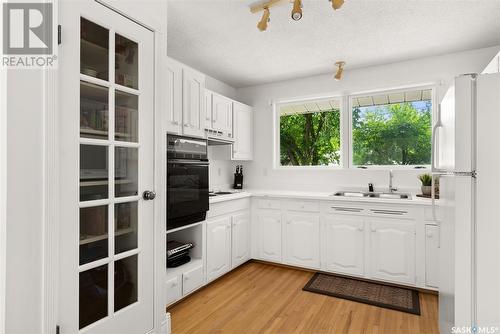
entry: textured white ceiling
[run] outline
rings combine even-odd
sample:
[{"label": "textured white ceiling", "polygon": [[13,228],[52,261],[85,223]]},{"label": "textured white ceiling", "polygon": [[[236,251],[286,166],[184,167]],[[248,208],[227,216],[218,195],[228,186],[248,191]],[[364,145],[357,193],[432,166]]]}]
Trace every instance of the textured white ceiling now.
[{"label": "textured white ceiling", "polygon": [[328,0],[303,0],[303,19],[297,22],[290,18],[291,4],[271,8],[271,20],[267,32],[259,32],[256,26],[261,14],[250,14],[249,5],[256,2],[245,0],[168,0],[168,55],[235,87],[240,87],[323,73],[333,72],[336,59],[347,61],[346,69],[355,68],[496,45],[500,44],[500,0],[347,0],[341,9],[333,12]]}]

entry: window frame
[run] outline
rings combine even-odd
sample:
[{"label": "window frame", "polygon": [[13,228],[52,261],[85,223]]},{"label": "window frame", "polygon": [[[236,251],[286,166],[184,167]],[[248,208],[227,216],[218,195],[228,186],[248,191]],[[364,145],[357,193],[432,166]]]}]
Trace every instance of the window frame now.
[{"label": "window frame", "polygon": [[[273,115],[273,147],[272,152],[273,170],[369,170],[418,170],[424,172],[429,172],[432,164],[422,165],[353,165],[353,139],[352,116],[352,99],[358,97],[369,95],[387,94],[420,89],[425,90],[430,89],[432,105],[431,114],[431,128],[434,124],[434,121],[437,114],[436,92],[438,83],[424,83],[411,85],[388,88],[361,91],[344,94],[327,94],[323,95],[306,97],[277,100],[270,103]],[[280,159],[280,108],[284,106],[313,101],[331,100],[334,99],[339,100],[340,122],[340,141],[341,153],[340,164],[337,166],[282,166]]]},{"label": "window frame", "polygon": [[[436,84],[425,84],[423,85],[416,85],[399,88],[368,91],[355,93],[348,95],[348,99],[347,103],[348,109],[347,113],[349,117],[348,123],[349,145],[349,169],[374,170],[418,170],[427,171],[431,169],[431,163],[419,165],[355,165],[353,162],[353,132],[352,115],[353,117],[352,102],[352,98],[362,97],[368,95],[378,95],[410,91],[415,89],[424,90],[431,89],[431,101],[432,105],[431,110],[431,129],[433,125],[437,110],[435,101],[436,101]],[[432,136],[431,141],[432,143]],[[432,144],[431,149],[432,151]],[[424,168],[417,168],[422,167]]]},{"label": "window frame", "polygon": [[[273,170],[309,170],[313,169],[320,170],[333,170],[344,169],[348,162],[347,152],[347,138],[345,129],[347,118],[345,114],[345,103],[346,101],[345,96],[339,95],[322,95],[322,96],[299,98],[276,101],[272,103],[273,115]],[[340,126],[340,146],[341,150],[340,157],[340,164],[332,166],[323,166],[319,165],[315,166],[285,166],[281,165],[280,152],[280,107],[314,101],[323,101],[326,100],[339,100]]]}]

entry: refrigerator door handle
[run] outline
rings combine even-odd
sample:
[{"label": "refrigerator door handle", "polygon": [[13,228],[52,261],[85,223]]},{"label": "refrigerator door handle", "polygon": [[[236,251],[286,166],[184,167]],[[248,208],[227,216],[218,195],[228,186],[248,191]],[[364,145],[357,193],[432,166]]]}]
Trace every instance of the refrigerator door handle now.
[{"label": "refrigerator door handle", "polygon": [[441,104],[439,104],[438,107],[436,121],[433,127],[432,132],[432,138],[431,159],[431,172],[434,173],[446,173],[446,170],[440,169],[437,167],[436,162],[436,153],[437,145],[438,133],[439,133],[438,129],[442,127],[441,114]]}]

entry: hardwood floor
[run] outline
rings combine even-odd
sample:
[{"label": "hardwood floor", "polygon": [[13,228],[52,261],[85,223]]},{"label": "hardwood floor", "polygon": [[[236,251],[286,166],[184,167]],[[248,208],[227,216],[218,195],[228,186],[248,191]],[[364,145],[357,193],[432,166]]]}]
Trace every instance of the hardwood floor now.
[{"label": "hardwood floor", "polygon": [[310,272],[253,262],[249,262],[170,308],[173,334],[186,333],[351,333],[381,334],[412,333],[424,334],[429,333],[438,333],[438,296],[420,292],[421,316],[401,312],[308,292],[300,290],[314,274]]}]

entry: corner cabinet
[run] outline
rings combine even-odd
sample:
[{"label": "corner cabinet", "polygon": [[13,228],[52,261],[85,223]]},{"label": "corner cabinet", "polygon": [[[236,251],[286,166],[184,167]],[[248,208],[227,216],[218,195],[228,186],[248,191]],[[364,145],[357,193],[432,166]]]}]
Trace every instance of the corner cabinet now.
[{"label": "corner cabinet", "polygon": [[253,109],[249,106],[237,102],[233,102],[233,134],[235,141],[233,145],[232,156],[233,160],[253,160]]},{"label": "corner cabinet", "polygon": [[183,70],[183,106],[182,110],[183,118],[183,134],[195,137],[204,137],[205,133],[205,123],[206,119],[205,114],[205,76],[201,73],[186,67]]},{"label": "corner cabinet", "polygon": [[371,246],[370,250],[371,262],[371,277],[395,282],[412,284],[416,284],[415,267],[415,225],[413,220],[409,220],[390,218],[385,219],[379,218],[372,218],[370,221],[370,235]]}]

